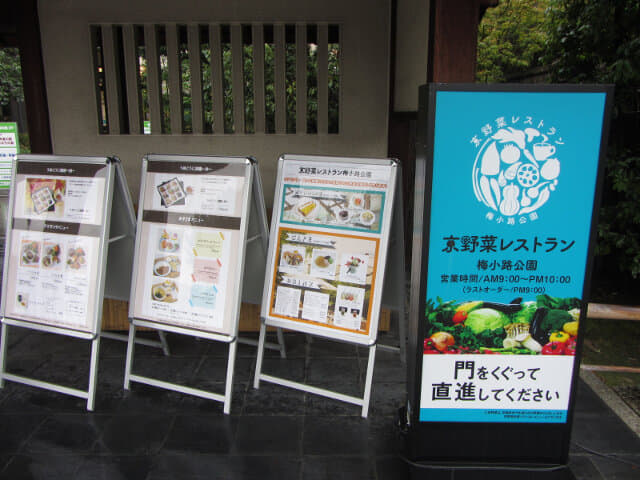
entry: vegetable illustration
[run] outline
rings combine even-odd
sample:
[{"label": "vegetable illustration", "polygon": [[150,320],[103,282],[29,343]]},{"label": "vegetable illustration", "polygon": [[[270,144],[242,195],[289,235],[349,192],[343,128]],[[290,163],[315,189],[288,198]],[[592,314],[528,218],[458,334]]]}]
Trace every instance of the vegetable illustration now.
[{"label": "vegetable illustration", "polygon": [[462,311],[458,311],[452,316],[452,321],[454,325],[463,323],[466,319],[468,314],[466,312]]},{"label": "vegetable illustration", "polygon": [[464,322],[467,317],[469,312],[483,305],[483,301],[473,301],[469,302],[466,302],[457,307],[453,316],[452,320],[454,324],[458,324]]},{"label": "vegetable illustration", "polygon": [[568,312],[573,318],[577,323],[579,321],[580,313],[580,309],[578,308],[573,308],[568,311]]},{"label": "vegetable illustration", "polygon": [[564,343],[568,341],[570,337],[568,333],[562,332],[555,332],[551,334],[549,338],[551,342],[559,342]]},{"label": "vegetable illustration", "polygon": [[501,200],[501,197],[500,182],[503,181],[506,183],[506,180],[504,180],[504,176],[501,174],[498,181],[494,178],[491,178],[490,183],[490,185],[493,191],[495,198],[496,202],[499,204]]},{"label": "vegetable illustration", "polygon": [[532,338],[529,332],[530,327],[529,323],[513,323],[504,327],[507,335],[502,345],[506,348],[523,347],[533,352],[539,353],[541,351],[542,347],[537,341]]},{"label": "vegetable illustration", "polygon": [[455,342],[454,336],[449,333],[445,332],[437,332],[432,335],[429,340],[431,340],[438,351],[443,352],[447,349],[448,346],[453,346]]},{"label": "vegetable illustration", "polygon": [[520,211],[520,214],[524,214],[528,213],[537,209],[542,205],[548,200],[550,195],[548,187],[545,187],[542,191],[538,197],[537,201],[532,205],[528,207],[524,208]]},{"label": "vegetable illustration", "polygon": [[500,154],[502,161],[508,164],[512,164],[518,161],[521,155],[520,150],[516,146],[511,144],[507,144],[502,150]]},{"label": "vegetable illustration", "polygon": [[554,158],[549,158],[540,169],[540,174],[544,179],[548,180],[552,180],[558,177],[560,172],[560,162]]},{"label": "vegetable illustration", "polygon": [[492,137],[492,139],[498,140],[502,143],[513,142],[521,148],[521,149],[525,147],[525,132],[510,127],[507,129],[502,128],[495,133]]},{"label": "vegetable illustration", "polygon": [[543,346],[541,353],[544,355],[563,355],[565,351],[565,344],[562,342],[550,342]]},{"label": "vegetable illustration", "polygon": [[522,346],[533,352],[540,353],[542,349],[543,348],[541,344],[536,341],[531,335],[528,335],[522,343]]},{"label": "vegetable illustration", "polygon": [[505,326],[510,323],[509,318],[503,313],[490,308],[482,308],[470,312],[465,322],[465,325],[477,334],[487,330],[494,330]]},{"label": "vegetable illustration", "polygon": [[551,333],[562,330],[563,325],[572,319],[571,315],[566,310],[552,309],[550,310],[544,307],[540,307],[535,313],[531,324],[530,333],[535,340],[542,344],[546,344],[549,340]]},{"label": "vegetable illustration", "polygon": [[577,321],[572,321],[564,324],[562,330],[563,328],[563,331],[572,336],[576,336],[578,331],[579,326],[579,322]]},{"label": "vegetable illustration", "polygon": [[517,162],[512,165],[508,168],[506,170],[504,174],[505,178],[508,180],[514,180],[516,176],[517,172],[519,168],[522,164],[522,162]]},{"label": "vegetable illustration", "polygon": [[518,199],[519,191],[519,187],[510,183],[509,185],[505,186],[503,190],[503,194],[504,198],[500,204],[500,213],[509,216],[515,215],[519,211],[520,205]]},{"label": "vegetable illustration", "polygon": [[492,196],[491,195],[491,190],[490,183],[486,176],[482,176],[480,179],[480,187],[487,205],[493,209],[497,209],[496,205]]},{"label": "vegetable illustration", "polygon": [[434,342],[429,338],[430,339],[425,339],[423,343],[423,353],[426,354],[437,354],[441,353],[436,349]]},{"label": "vegetable illustration", "polygon": [[516,312],[513,318],[513,323],[525,323],[530,324],[537,309],[537,305],[535,301],[531,301],[522,303],[522,308]]},{"label": "vegetable illustration", "polygon": [[500,169],[500,157],[495,143],[492,143],[487,149],[484,153],[482,158],[481,165],[481,173],[484,175],[495,175],[499,173]]},{"label": "vegetable illustration", "polygon": [[512,339],[518,342],[522,341],[529,336],[529,323],[512,323],[504,327],[507,334],[507,339]]},{"label": "vegetable illustration", "polygon": [[565,324],[570,331],[573,326],[577,330],[577,326],[569,324],[574,322],[572,313],[579,315],[580,300],[576,298],[566,298],[538,295],[535,300],[523,302],[523,298],[516,298],[507,303],[473,300],[458,303],[454,300],[444,301],[437,297],[437,305],[431,300],[427,301],[425,316],[427,327],[425,333],[424,354],[467,354],[471,353],[531,355],[541,354],[544,346],[555,342],[566,345],[562,351],[556,346],[546,348],[547,354],[562,355],[571,355],[571,348],[566,347],[575,343],[575,336],[564,330]]}]

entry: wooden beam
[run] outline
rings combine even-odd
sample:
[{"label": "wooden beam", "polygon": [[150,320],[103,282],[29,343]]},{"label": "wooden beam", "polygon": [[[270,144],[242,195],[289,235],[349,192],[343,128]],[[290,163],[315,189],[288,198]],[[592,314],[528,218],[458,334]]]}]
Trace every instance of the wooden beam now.
[{"label": "wooden beam", "polygon": [[264,30],[262,24],[252,24],[253,55],[254,103],[254,132],[262,134],[266,133],[265,101],[264,58],[265,43],[264,42]]},{"label": "wooden beam", "polygon": [[275,68],[274,79],[275,103],[275,134],[286,134],[287,111],[286,92],[286,55],[285,51],[286,47],[285,28],[284,24],[276,24],[274,27]]},{"label": "wooden beam", "polygon": [[244,86],[244,70],[243,66],[244,60],[244,53],[242,37],[242,28],[240,24],[235,24],[230,27],[231,34],[232,79],[233,107],[234,134],[245,134],[245,109]]},{"label": "wooden beam", "polygon": [[211,61],[210,65],[211,73],[211,81],[213,112],[213,122],[212,129],[213,133],[217,133],[224,134],[224,118],[225,114],[224,97],[223,70],[221,36],[220,24],[209,24],[209,43],[211,51]]},{"label": "wooden beam", "polygon": [[307,32],[305,24],[298,24],[296,27],[296,134],[301,135],[306,134],[307,118],[307,45],[306,34]]},{"label": "wooden beam", "polygon": [[165,28],[166,36],[167,57],[169,73],[168,74],[170,115],[171,135],[183,135],[183,129],[182,87],[181,76],[181,68],[179,56],[178,39],[178,26],[175,24],[167,24]]},{"label": "wooden beam", "polygon": [[142,126],[140,96],[138,86],[138,69],[134,27],[131,23],[123,26],[123,43],[125,70],[126,86],[126,95],[128,108],[129,122],[129,132],[132,134],[142,134]]},{"label": "wooden beam", "polygon": [[640,368],[636,367],[617,366],[607,365],[591,365],[583,364],[580,366],[581,370],[592,371],[606,372],[625,373],[640,373]]},{"label": "wooden beam", "polygon": [[624,320],[640,321],[640,307],[594,303],[588,303],[587,318],[592,319],[601,319]]},{"label": "wooden beam", "polygon": [[188,26],[188,44],[190,71],[191,85],[192,131],[195,134],[203,134],[203,124],[204,120],[203,109],[202,74],[200,56],[200,48],[199,27],[196,23]]},{"label": "wooden beam", "polygon": [[145,54],[147,64],[147,87],[149,107],[151,130],[151,134],[162,134],[162,106],[161,77],[159,61],[159,50],[157,34],[154,24],[144,24]]}]

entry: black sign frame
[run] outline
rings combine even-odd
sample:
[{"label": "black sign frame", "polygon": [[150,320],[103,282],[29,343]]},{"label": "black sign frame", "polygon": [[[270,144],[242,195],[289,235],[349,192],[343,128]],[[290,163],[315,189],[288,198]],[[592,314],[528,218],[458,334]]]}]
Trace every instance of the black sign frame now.
[{"label": "black sign frame", "polygon": [[573,371],[566,423],[476,423],[454,422],[423,422],[419,420],[422,371],[423,342],[425,330],[424,314],[426,306],[428,254],[429,250],[436,108],[436,94],[443,91],[478,92],[513,92],[606,93],[600,144],[599,159],[582,299],[588,298],[593,262],[593,254],[597,232],[598,216],[605,165],[605,155],[611,116],[613,87],[608,85],[539,85],[511,84],[489,85],[465,84],[431,84],[420,87],[414,214],[414,227],[409,328],[409,348],[406,452],[409,459],[427,468],[444,468],[453,471],[462,467],[496,471],[508,465],[520,469],[545,474],[562,470],[571,476],[567,466],[570,440],[586,315],[586,302],[581,310],[580,331]]}]

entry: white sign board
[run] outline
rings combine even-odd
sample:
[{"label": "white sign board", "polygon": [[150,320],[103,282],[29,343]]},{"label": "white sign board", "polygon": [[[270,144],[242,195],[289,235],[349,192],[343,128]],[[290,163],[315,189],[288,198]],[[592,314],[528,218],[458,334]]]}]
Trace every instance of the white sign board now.
[{"label": "white sign board", "polygon": [[106,225],[109,219],[112,190],[113,169],[109,159],[80,157],[40,157],[33,154],[18,157],[15,168],[11,194],[2,300],[4,317],[86,332],[94,333],[98,331],[101,314],[106,248]]},{"label": "white sign board", "polygon": [[226,335],[235,335],[237,331],[248,214],[253,171],[250,159],[244,158],[170,156],[151,155],[144,158],[136,243],[135,262],[130,309],[131,318]]},{"label": "white sign board", "polygon": [[261,315],[272,325],[363,344],[373,344],[377,335],[382,286],[384,275],[396,180],[396,164],[391,160],[381,160],[287,155],[280,158],[274,205],[267,272]]}]

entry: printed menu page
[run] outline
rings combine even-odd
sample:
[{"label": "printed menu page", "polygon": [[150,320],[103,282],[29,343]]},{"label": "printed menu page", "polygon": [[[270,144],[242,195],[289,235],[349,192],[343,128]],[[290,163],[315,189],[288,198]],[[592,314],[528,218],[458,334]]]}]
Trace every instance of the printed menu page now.
[{"label": "printed menu page", "polygon": [[282,184],[278,186],[280,197],[275,255],[267,309],[267,314],[272,317],[366,335],[370,334],[370,328],[381,243],[391,176],[391,165],[336,162],[319,162],[293,159],[284,159],[282,166]]},{"label": "printed menu page", "polygon": [[293,319],[361,332],[367,332],[371,305],[379,240],[374,238],[351,236],[341,234],[321,233],[285,228],[281,228],[277,246],[277,263],[274,274],[274,292],[270,309],[271,316]]},{"label": "printed menu page", "polygon": [[85,331],[94,331],[96,322],[95,301],[99,274],[100,242],[103,229],[107,175],[108,167],[104,164],[59,163],[19,161],[17,168],[8,268],[5,284],[5,316]]},{"label": "printed menu page", "polygon": [[240,231],[243,197],[246,187],[247,165],[238,163],[184,162],[149,160],[146,169],[141,231],[139,237],[139,255],[135,283],[134,317],[190,328],[222,333],[231,333],[233,322],[229,314],[233,306],[234,290],[239,273],[237,269],[242,240]]}]

